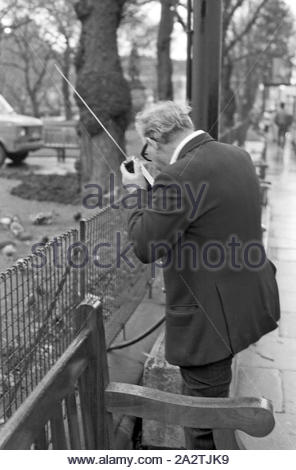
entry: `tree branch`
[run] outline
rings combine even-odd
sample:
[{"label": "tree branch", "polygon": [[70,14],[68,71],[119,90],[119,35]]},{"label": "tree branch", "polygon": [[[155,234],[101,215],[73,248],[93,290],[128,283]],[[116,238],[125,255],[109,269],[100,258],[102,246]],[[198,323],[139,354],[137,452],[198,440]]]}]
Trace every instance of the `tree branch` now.
[{"label": "tree branch", "polygon": [[9,26],[10,29],[15,30],[25,25],[26,25],[32,21],[32,19],[31,18],[27,18],[23,20],[10,25]]},{"label": "tree branch", "polygon": [[223,40],[222,38],[223,49],[225,49],[226,36],[229,28],[230,23],[237,9],[241,7],[244,1],[245,0],[237,0],[234,4],[230,10],[230,8],[232,3],[231,0],[225,0],[224,3],[223,25]]},{"label": "tree branch", "polygon": [[37,79],[35,83],[34,84],[32,91],[35,93],[38,91],[42,83],[42,82],[47,70],[47,66],[50,58],[51,58],[51,51],[48,51],[45,57],[44,57],[42,70],[41,70]]},{"label": "tree branch", "polygon": [[241,7],[245,0],[237,0],[232,7],[230,11],[228,16],[229,18],[229,20],[231,20],[237,10],[237,9]]},{"label": "tree branch", "polygon": [[225,53],[228,54],[231,49],[247,34],[256,23],[259,18],[259,13],[264,6],[267,2],[269,0],[262,0],[261,2],[256,9],[252,17],[249,21],[245,27],[225,48]]},{"label": "tree branch", "polygon": [[5,8],[2,7],[1,10],[0,23],[4,17],[15,7],[17,6],[17,2],[18,1],[14,0],[15,1],[11,3]]},{"label": "tree branch", "polygon": [[179,0],[178,2],[178,6],[180,6],[185,9],[187,10],[187,3],[185,0],[184,3]]},{"label": "tree branch", "polygon": [[13,62],[5,61],[1,61],[1,64],[0,65],[3,66],[7,67],[11,67],[21,70],[23,73],[25,70],[25,68],[20,65]]},{"label": "tree branch", "polygon": [[253,56],[256,57],[262,53],[263,53],[267,50],[265,49],[258,49],[258,50],[241,55],[236,57],[232,57],[231,60],[234,63],[240,62],[242,60],[253,57]]},{"label": "tree branch", "polygon": [[187,30],[187,26],[183,19],[177,10],[177,7],[175,10],[175,15],[177,20],[181,25],[186,33]]}]

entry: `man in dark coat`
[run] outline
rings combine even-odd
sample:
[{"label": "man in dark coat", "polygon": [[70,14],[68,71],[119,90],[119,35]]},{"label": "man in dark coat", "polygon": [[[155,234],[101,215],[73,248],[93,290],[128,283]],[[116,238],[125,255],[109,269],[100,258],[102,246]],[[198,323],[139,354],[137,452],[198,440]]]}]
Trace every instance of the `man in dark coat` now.
[{"label": "man in dark coat", "polygon": [[286,137],[286,133],[287,133],[292,123],[293,119],[293,117],[285,111],[285,103],[281,103],[280,108],[276,114],[275,118],[275,122],[278,127],[278,146],[283,147],[285,146]]},{"label": "man in dark coat", "polygon": [[[132,210],[129,220],[129,237],[133,241],[135,254],[144,263],[157,263],[158,259],[162,258],[166,296],[166,357],[169,362],[179,366],[183,378],[185,394],[209,397],[228,397],[231,375],[231,363],[234,355],[277,327],[280,314],[278,292],[275,276],[275,267],[266,257],[261,241],[261,216],[259,183],[250,157],[244,150],[234,146],[217,142],[206,132],[194,131],[187,109],[170,102],[161,103],[142,113],[137,120],[138,130],[147,143],[147,153],[159,171],[152,188],[148,192],[139,161],[135,160],[135,174],[129,174],[122,165],[123,183],[138,184],[142,206]],[[212,431],[199,429],[185,429],[187,449],[215,449]]]}]

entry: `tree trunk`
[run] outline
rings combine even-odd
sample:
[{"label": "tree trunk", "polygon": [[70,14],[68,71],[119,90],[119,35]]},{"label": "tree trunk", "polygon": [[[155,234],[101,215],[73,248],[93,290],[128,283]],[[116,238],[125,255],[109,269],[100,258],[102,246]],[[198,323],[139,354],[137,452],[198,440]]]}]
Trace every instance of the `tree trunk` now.
[{"label": "tree trunk", "polygon": [[[250,117],[250,113],[254,105],[260,81],[259,73],[258,75],[255,71],[252,75],[250,73],[245,86],[244,101],[242,107],[242,120],[246,120]],[[247,68],[248,71],[251,68]]]},{"label": "tree trunk", "polygon": [[40,114],[39,109],[39,104],[37,96],[32,92],[29,96],[30,98],[32,109],[33,116],[39,118]]},{"label": "tree trunk", "polygon": [[230,57],[224,57],[222,64],[222,75],[221,98],[221,119],[222,129],[226,130],[227,129],[233,127],[234,123],[234,115],[236,111],[236,99],[234,91],[232,90],[231,83],[233,69],[233,65]]},{"label": "tree trunk", "polygon": [[173,91],[172,76],[173,70],[172,61],[170,56],[171,36],[173,30],[175,13],[174,12],[177,0],[161,0],[161,18],[158,32],[157,47],[157,66],[158,88],[158,100],[173,100]]},{"label": "tree trunk", "polygon": [[[77,89],[88,105],[112,135],[120,146],[124,148],[124,134],[128,124],[131,108],[130,92],[127,83],[124,78],[117,48],[117,31],[120,21],[124,0],[80,0],[75,6],[77,15],[81,22],[82,27],[79,48],[76,58],[77,80]],[[112,172],[117,182],[120,174],[119,166],[124,157],[99,124],[81,102],[77,100],[80,111],[81,159],[81,180],[83,185],[87,182],[93,182],[99,185],[105,192],[109,191],[109,177]]]},{"label": "tree trunk", "polygon": [[[73,117],[72,107],[71,103],[70,94],[70,89],[68,84],[63,78],[62,80],[62,90],[64,105],[65,112],[65,116],[66,120],[71,120]],[[70,81],[70,77],[71,55],[71,50],[68,44],[64,53],[63,69],[63,73]]]}]

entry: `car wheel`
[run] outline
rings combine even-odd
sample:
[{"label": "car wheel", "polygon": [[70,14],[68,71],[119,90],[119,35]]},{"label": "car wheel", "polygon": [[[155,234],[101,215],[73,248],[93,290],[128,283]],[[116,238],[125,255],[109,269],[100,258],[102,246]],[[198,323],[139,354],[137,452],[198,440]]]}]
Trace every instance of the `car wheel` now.
[{"label": "car wheel", "polygon": [[1,144],[0,146],[0,167],[2,167],[4,163],[7,156],[7,154],[3,146]]},{"label": "car wheel", "polygon": [[15,165],[19,165],[27,158],[28,154],[28,152],[24,152],[26,153],[15,154],[13,155],[9,155],[9,157]]}]

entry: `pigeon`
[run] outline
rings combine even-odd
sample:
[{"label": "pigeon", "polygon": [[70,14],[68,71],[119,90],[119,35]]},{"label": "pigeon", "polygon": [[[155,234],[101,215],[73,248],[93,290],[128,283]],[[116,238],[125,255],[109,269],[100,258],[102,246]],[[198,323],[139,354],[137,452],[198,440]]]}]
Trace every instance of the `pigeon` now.
[{"label": "pigeon", "polygon": [[48,225],[52,224],[53,220],[53,213],[51,212],[47,213],[39,213],[36,215],[30,217],[31,220],[34,225]]},{"label": "pigeon", "polygon": [[20,238],[25,231],[25,230],[22,224],[16,220],[13,220],[10,225],[10,230],[16,238]]},{"label": "pigeon", "polygon": [[47,236],[43,236],[41,240],[42,245],[43,244],[47,244],[49,241],[49,237]]},{"label": "pigeon", "polygon": [[32,240],[33,237],[32,234],[31,234],[27,232],[23,232],[25,233],[21,233],[18,238],[22,241],[27,241]]},{"label": "pigeon", "polygon": [[76,222],[80,221],[82,217],[82,216],[81,212],[76,212],[78,213],[75,213],[73,217]]},{"label": "pigeon", "polygon": [[9,257],[13,256],[16,252],[16,249],[14,245],[13,244],[10,244],[6,245],[2,250],[2,252],[5,256]]},{"label": "pigeon", "polygon": [[8,216],[5,216],[0,218],[0,224],[3,228],[8,229],[9,229],[10,225],[12,221],[12,218]]},{"label": "pigeon", "polygon": [[11,240],[3,240],[5,241],[1,241],[0,244],[0,250],[2,250],[5,246],[10,245],[15,245],[15,243],[10,241]]}]

